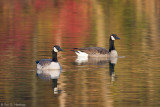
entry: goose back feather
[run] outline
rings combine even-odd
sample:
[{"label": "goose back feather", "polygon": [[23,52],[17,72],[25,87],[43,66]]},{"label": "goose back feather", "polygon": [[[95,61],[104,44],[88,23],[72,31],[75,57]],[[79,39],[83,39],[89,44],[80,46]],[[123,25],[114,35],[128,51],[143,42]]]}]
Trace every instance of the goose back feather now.
[{"label": "goose back feather", "polygon": [[86,57],[88,54],[88,57],[107,57],[109,53],[109,52],[106,48],[100,47],[88,47],[86,48],[74,48],[75,53],[80,56],[83,55],[80,53],[84,53],[83,52],[87,54]]},{"label": "goose back feather", "polygon": [[118,39],[121,39],[115,34],[111,34],[109,41],[109,52],[106,48],[100,47],[94,47],[80,48],[73,48],[72,52],[73,50],[77,55],[79,57],[117,57],[118,55],[117,51],[115,50],[114,41]]}]

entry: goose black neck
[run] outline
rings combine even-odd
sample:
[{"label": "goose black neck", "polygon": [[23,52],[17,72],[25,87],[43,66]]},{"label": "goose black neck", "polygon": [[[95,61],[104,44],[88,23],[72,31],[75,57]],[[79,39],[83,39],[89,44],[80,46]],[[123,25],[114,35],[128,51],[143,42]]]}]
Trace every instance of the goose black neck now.
[{"label": "goose black neck", "polygon": [[52,61],[57,62],[58,62],[57,56],[57,52],[52,51]]},{"label": "goose black neck", "polygon": [[109,44],[109,52],[112,52],[110,51],[115,50],[114,44],[114,40],[110,40],[112,39],[110,37]]}]

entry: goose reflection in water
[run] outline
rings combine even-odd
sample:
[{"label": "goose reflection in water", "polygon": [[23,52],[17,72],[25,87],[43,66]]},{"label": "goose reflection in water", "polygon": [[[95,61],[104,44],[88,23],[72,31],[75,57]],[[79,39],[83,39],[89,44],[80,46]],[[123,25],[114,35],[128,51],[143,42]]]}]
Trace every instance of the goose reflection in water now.
[{"label": "goose reflection in water", "polygon": [[111,79],[111,82],[115,81],[115,76],[116,78],[115,74],[114,69],[116,62],[117,64],[118,58],[119,57],[105,58],[107,59],[103,58],[95,58],[81,57],[77,57],[77,59],[75,61],[76,64],[79,65],[104,65],[109,64],[109,71]]},{"label": "goose reflection in water", "polygon": [[109,72],[110,74],[112,83],[114,80],[115,82],[115,76],[116,78],[115,73],[114,71],[116,70],[114,70],[115,66],[115,65],[117,62],[118,58],[110,58],[109,63]]},{"label": "goose reflection in water", "polygon": [[54,93],[54,94],[58,94],[60,91],[59,89],[58,91],[57,82],[61,72],[61,69],[58,70],[54,69],[56,70],[50,69],[46,69],[48,70],[37,70],[37,73],[36,73],[39,78],[41,79],[48,80],[52,80],[52,86]]}]

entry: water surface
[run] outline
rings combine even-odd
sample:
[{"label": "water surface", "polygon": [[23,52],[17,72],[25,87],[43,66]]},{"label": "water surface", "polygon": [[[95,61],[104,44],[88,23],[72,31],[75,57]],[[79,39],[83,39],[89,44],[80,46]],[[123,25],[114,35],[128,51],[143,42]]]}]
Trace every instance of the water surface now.
[{"label": "water surface", "polygon": [[[102,0],[101,1],[95,0],[70,0],[66,1],[62,0],[46,0],[48,1],[40,0],[14,0],[16,1],[0,0],[0,7],[0,66],[0,106],[15,106],[38,107],[77,107],[81,106],[92,107],[128,107],[128,105],[132,107],[160,107],[160,68],[159,64],[160,56],[159,57],[160,49],[160,31],[159,33],[160,25],[160,2],[157,0],[148,1],[140,0],[124,0],[120,1]],[[95,46],[104,47],[108,49],[109,45],[109,37],[112,32],[116,34],[121,38],[115,42],[116,49],[121,57],[112,61],[101,59],[97,59],[79,60],[71,50],[73,48]],[[44,58],[51,58],[51,50],[55,44],[60,45],[64,51],[58,54],[58,59],[62,67],[62,72],[61,70],[56,78],[48,78],[49,74],[45,75],[37,75],[36,65],[35,61]],[[56,84],[58,88],[57,92],[54,91]]]}]

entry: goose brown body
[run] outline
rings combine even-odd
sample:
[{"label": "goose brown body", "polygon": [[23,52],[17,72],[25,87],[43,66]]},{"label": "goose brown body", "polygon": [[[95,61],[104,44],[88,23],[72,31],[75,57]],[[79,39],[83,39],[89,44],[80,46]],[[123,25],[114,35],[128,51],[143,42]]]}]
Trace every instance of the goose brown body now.
[{"label": "goose brown body", "polygon": [[73,48],[72,52],[73,50],[77,55],[79,57],[83,57],[81,56],[86,57],[117,57],[118,55],[117,51],[115,50],[114,41],[118,39],[120,39],[116,34],[112,34],[110,37],[109,42],[109,52],[106,48],[100,47],[93,47],[79,48]]},{"label": "goose brown body", "polygon": [[79,52],[83,52],[89,55],[87,56],[89,57],[109,57],[109,52],[106,48],[100,47],[88,47],[86,48],[74,48],[74,50],[77,54]]}]

